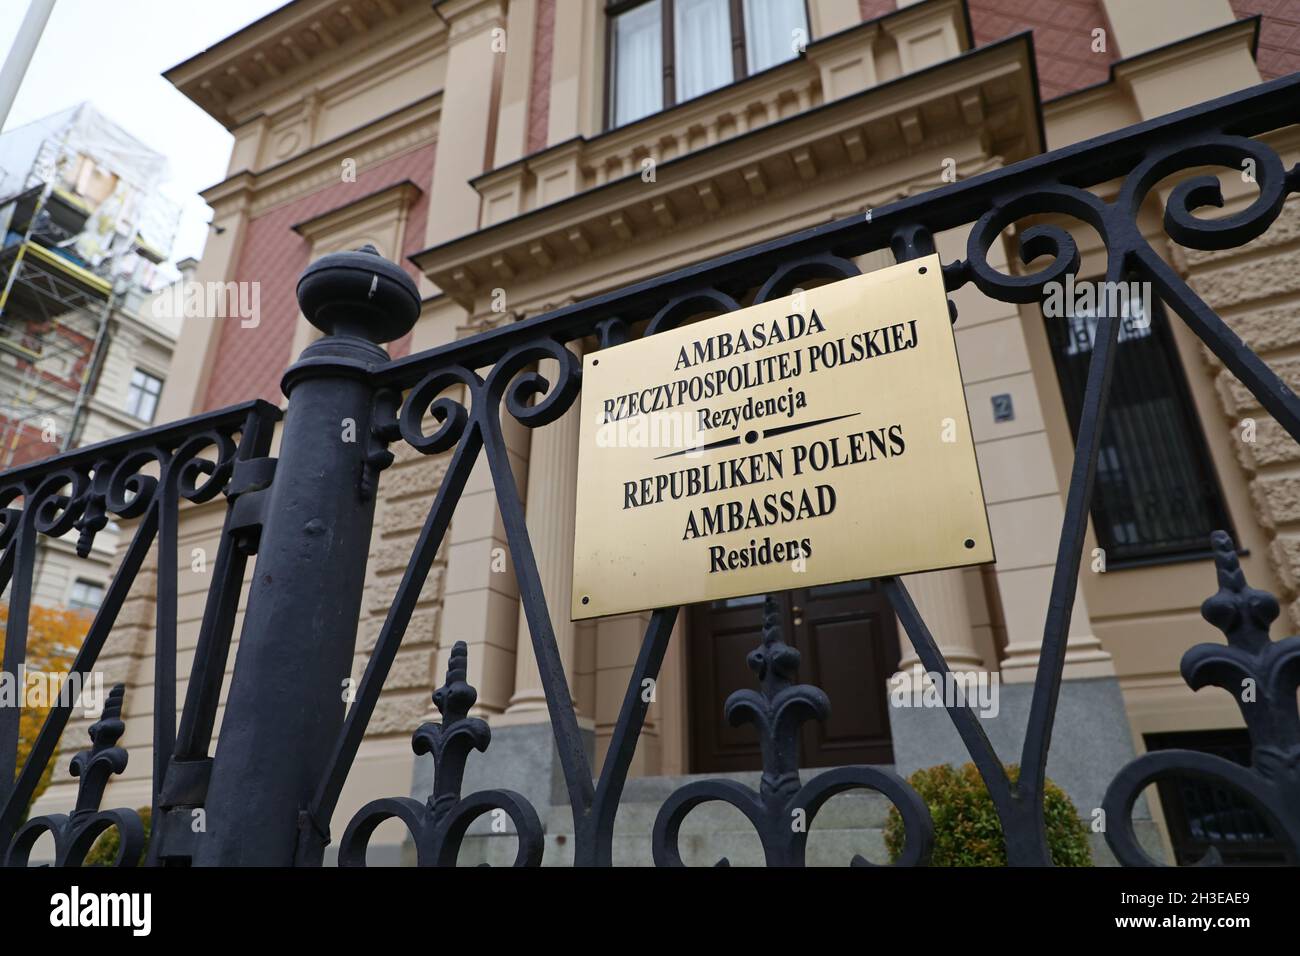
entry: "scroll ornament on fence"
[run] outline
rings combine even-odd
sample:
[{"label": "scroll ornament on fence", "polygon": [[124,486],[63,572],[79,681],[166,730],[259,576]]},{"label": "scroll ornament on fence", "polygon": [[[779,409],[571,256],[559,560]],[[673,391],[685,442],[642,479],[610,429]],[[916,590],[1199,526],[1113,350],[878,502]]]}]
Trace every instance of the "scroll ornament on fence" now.
[{"label": "scroll ornament on fence", "polygon": [[[1225,634],[1228,644],[1199,644],[1189,649],[1182,658],[1180,673],[1194,691],[1213,684],[1234,695],[1248,729],[1252,747],[1252,766],[1248,768],[1213,754],[1174,749],[1149,752],[1126,766],[1108,787],[1103,806],[1110,824],[1106,838],[1121,864],[1129,866],[1158,866],[1138,845],[1131,817],[1134,803],[1145,787],[1164,775],[1195,779],[1222,786],[1242,795],[1259,812],[1285,848],[1288,864],[1300,864],[1300,723],[1297,707],[1297,687],[1300,683],[1300,635],[1271,642],[1268,629],[1279,614],[1279,603],[1271,593],[1248,586],[1232,537],[1219,530],[1211,538],[1220,589],[1202,604],[1202,616]],[[1220,863],[1216,851],[1201,863]]]},{"label": "scroll ornament on fence", "polygon": [[16,834],[5,862],[9,867],[25,867],[36,842],[45,832],[52,835],[55,847],[54,866],[79,866],[100,835],[115,825],[120,837],[115,866],[134,867],[142,856],[146,841],[143,823],[135,810],[121,808],[100,812],[99,806],[110,777],[125,770],[128,760],[127,750],[115,744],[126,729],[121,713],[125,689],[123,684],[116,684],[109,694],[100,718],[88,730],[93,746],[76,754],[70,765],[71,774],[80,779],[76,805],[71,814],[49,814],[29,820]]},{"label": "scroll ornament on fence", "polygon": [[466,642],[459,641],[452,647],[444,684],[432,694],[433,702],[444,718],[441,723],[423,723],[411,737],[415,754],[431,754],[435,765],[433,790],[425,804],[411,798],[383,798],[365,805],[351,820],[340,843],[339,865],[359,868],[366,865],[365,855],[368,842],[378,825],[391,818],[401,819],[411,833],[420,866],[455,866],[460,846],[470,825],[481,815],[504,812],[513,822],[519,841],[514,866],[540,866],[543,849],[543,830],[535,809],[522,795],[510,790],[484,790],[462,798],[460,794],[467,758],[474,749],[485,753],[492,737],[489,725],[480,718],[467,716],[477,699],[477,690],[466,681],[468,658]]},{"label": "scroll ornament on fence", "polygon": [[[758,792],[731,780],[694,781],[676,790],[662,806],[655,822],[652,840],[654,859],[657,866],[683,866],[679,848],[680,825],[696,806],[712,801],[728,803],[744,814],[758,832],[768,866],[803,867],[808,832],[820,808],[836,794],[857,788],[881,792],[900,810],[907,841],[897,866],[921,865],[928,860],[933,841],[932,820],[923,799],[901,778],[890,771],[868,766],[842,767],[823,772],[801,787],[798,768],[800,726],[807,720],[825,721],[830,715],[830,701],[824,691],[812,685],[795,683],[801,654],[782,640],[776,603],[770,594],[765,597],[762,644],[748,655],[747,663],[759,678],[760,690],[744,689],[732,693],[724,705],[724,714],[733,727],[748,722],[758,729],[763,769]],[[852,866],[872,866],[863,856],[853,857]],[[724,856],[717,865],[730,865]]]}]

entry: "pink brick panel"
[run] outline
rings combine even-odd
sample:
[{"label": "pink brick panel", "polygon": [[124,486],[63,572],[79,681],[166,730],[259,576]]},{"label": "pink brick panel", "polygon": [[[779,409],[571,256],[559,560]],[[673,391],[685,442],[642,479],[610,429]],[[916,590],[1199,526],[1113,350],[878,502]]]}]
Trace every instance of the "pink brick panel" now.
[{"label": "pink brick panel", "polygon": [[859,0],[861,16],[864,21],[878,18],[897,9],[896,0]]},{"label": "pink brick panel", "polygon": [[[1045,101],[1108,80],[1110,64],[1119,57],[1115,41],[1099,0],[969,0],[969,12],[976,46],[983,46],[1026,30],[1033,30],[1041,99]],[[1106,29],[1106,52],[1093,52],[1093,29]]]},{"label": "pink brick panel", "polygon": [[[259,397],[277,403],[282,399],[278,381],[293,358],[290,352],[299,311],[294,293],[298,276],[309,263],[310,244],[291,229],[293,225],[331,211],[391,185],[410,179],[423,193],[409,211],[401,263],[411,276],[418,279],[418,271],[405,257],[423,248],[427,213],[427,196],[432,180],[435,145],[430,144],[359,171],[355,182],[341,181],[265,212],[249,222],[233,278],[237,282],[259,282],[260,322],[255,328],[243,328],[238,319],[223,319],[210,378],[202,408],[211,409]],[[409,337],[390,346],[390,352],[396,356],[409,352]]]},{"label": "pink brick panel", "polygon": [[556,0],[539,0],[535,24],[533,72],[529,95],[526,153],[531,154],[547,147],[549,115],[549,106],[554,44]]},{"label": "pink brick panel", "polygon": [[1239,19],[1259,14],[1263,17],[1261,25],[1256,58],[1262,79],[1269,80],[1300,71],[1300,0],[1231,0],[1232,9]]}]

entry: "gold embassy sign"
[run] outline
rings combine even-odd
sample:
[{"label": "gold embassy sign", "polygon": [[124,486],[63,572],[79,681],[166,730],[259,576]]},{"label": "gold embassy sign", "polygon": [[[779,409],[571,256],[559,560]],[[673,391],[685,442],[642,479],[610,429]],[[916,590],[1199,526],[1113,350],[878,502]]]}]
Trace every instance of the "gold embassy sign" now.
[{"label": "gold embassy sign", "polygon": [[576,511],[572,616],[574,620],[785,589],[991,562],[994,557],[939,259],[932,256],[809,290],[588,355],[584,362]]}]

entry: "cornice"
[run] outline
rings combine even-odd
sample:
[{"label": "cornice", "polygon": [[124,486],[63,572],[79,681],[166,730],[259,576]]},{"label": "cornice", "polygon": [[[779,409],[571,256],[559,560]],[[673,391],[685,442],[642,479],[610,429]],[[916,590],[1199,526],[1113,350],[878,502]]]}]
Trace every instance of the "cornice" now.
[{"label": "cornice", "polygon": [[1058,111],[1112,94],[1118,89],[1127,92],[1133,79],[1177,65],[1185,67],[1190,59],[1210,54],[1248,39],[1253,56],[1258,43],[1261,18],[1255,15],[1110,63],[1108,77],[1104,81],[1063,94],[1044,104],[1044,110]]},{"label": "cornice", "polygon": [[177,337],[171,331],[124,310],[116,310],[113,315],[114,321],[118,323],[122,331],[149,340],[158,347],[167,350],[169,354],[175,348]]},{"label": "cornice", "polygon": [[218,206],[242,200],[249,202],[251,216],[258,216],[271,208],[317,190],[338,180],[343,158],[355,160],[358,168],[364,168],[437,141],[442,97],[440,93],[415,102],[373,122],[315,147],[258,173],[243,170],[202,191],[199,195],[215,210]]},{"label": "cornice", "polygon": [[[446,293],[473,313],[475,298],[487,289],[561,267],[565,261],[586,261],[635,244],[649,243],[702,221],[741,214],[786,189],[804,189],[813,183],[844,175],[870,176],[872,169],[912,155],[939,151],[954,143],[978,141],[983,152],[1011,162],[1037,153],[1040,140],[1038,104],[1032,64],[1032,42],[1023,34],[773,122],[657,164],[655,182],[643,182],[639,169],[411,256],[412,261]],[[555,151],[570,155],[578,146],[571,141],[530,158],[524,169],[548,162]],[[499,170],[475,181],[476,188],[502,187]]]},{"label": "cornice", "polygon": [[356,59],[372,48],[411,36],[413,24],[418,23],[431,34],[446,36],[442,20],[430,14],[424,0],[298,0],[242,29],[199,54],[163,72],[165,79],[231,131],[255,116],[265,102],[280,93],[306,85],[312,78]]},{"label": "cornice", "polygon": [[292,225],[290,229],[312,242],[321,236],[341,230],[352,224],[363,222],[387,210],[408,209],[422,193],[421,189],[410,180],[403,180],[322,214]]},{"label": "cornice", "polygon": [[955,20],[959,33],[959,39],[963,50],[970,50],[973,45],[968,9],[965,0],[930,0],[930,2],[917,2],[896,9],[866,23],[879,25],[890,32],[899,32],[914,26],[933,22],[937,10],[947,6],[955,8],[954,12],[960,14]]},{"label": "cornice", "polygon": [[251,201],[256,188],[256,176],[247,170],[234,173],[225,180],[202,191],[200,195],[208,205],[214,208]]},{"label": "cornice", "polygon": [[455,43],[489,26],[504,24],[507,14],[507,3],[503,0],[444,0],[433,4],[435,13],[448,25],[450,42]]},{"label": "cornice", "polygon": [[1149,75],[1166,71],[1172,66],[1184,68],[1201,57],[1214,55],[1226,49],[1248,43],[1252,51],[1257,38],[1258,17],[1241,20],[1189,38],[1113,63],[1111,74],[1114,80],[1126,87],[1134,81]]}]

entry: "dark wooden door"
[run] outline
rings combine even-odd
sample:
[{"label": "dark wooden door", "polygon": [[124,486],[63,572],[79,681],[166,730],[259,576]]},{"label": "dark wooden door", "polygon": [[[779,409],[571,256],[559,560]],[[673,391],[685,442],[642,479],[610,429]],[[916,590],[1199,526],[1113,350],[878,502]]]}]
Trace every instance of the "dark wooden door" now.
[{"label": "dark wooden door", "polygon": [[[831,698],[831,716],[824,724],[804,723],[801,741],[801,766],[814,767],[892,762],[887,683],[900,661],[894,614],[873,581],[862,581],[797,589],[776,595],[785,641],[802,652],[799,681],[820,686]],[[688,644],[688,666],[691,773],[730,772],[761,769],[757,734],[752,726],[730,727],[723,719],[723,702],[733,690],[757,686],[756,676],[747,667],[746,656],[761,643],[763,594],[696,605],[691,610]]]}]

